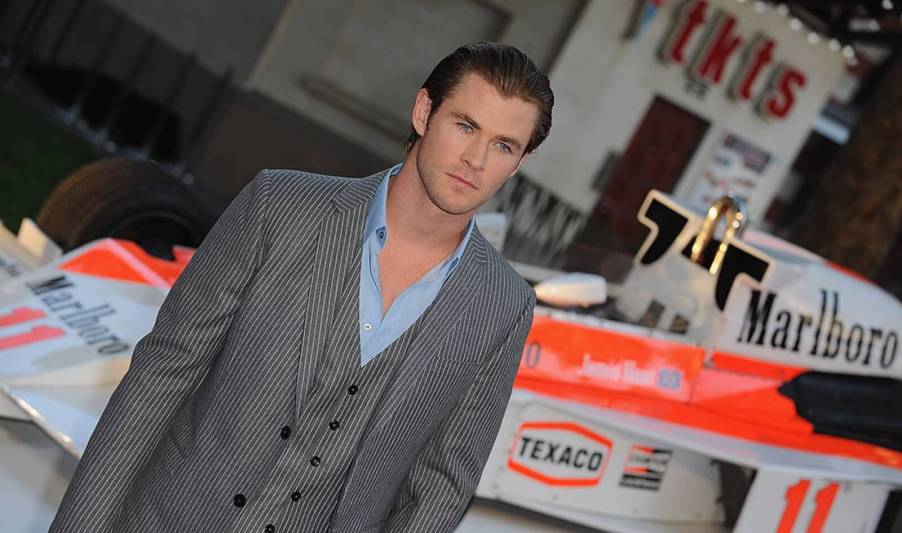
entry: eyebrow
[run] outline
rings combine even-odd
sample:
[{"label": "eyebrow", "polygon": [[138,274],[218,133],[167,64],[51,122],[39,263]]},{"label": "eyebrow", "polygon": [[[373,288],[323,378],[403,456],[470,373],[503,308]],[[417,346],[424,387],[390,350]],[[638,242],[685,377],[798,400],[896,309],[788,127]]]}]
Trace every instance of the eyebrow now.
[{"label": "eyebrow", "polygon": [[[464,113],[455,112],[451,112],[451,115],[463,120],[471,124],[475,129],[480,130],[482,129],[478,122],[473,119],[469,116]],[[506,136],[498,136],[498,139],[504,142],[508,143],[512,145],[518,149],[522,148],[522,144],[517,140],[511,137]]]}]

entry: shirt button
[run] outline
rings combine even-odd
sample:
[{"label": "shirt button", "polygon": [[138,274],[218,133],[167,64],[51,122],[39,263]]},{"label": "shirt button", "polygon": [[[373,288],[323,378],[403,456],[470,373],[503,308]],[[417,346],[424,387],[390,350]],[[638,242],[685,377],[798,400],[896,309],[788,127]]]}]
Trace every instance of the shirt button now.
[{"label": "shirt button", "polygon": [[336,419],[329,423],[329,428],[334,431],[338,429],[340,425],[338,420]]},{"label": "shirt button", "polygon": [[319,465],[320,463],[320,458],[317,456],[313,456],[310,460],[310,464],[315,467]]},{"label": "shirt button", "polygon": [[233,498],[233,503],[236,507],[240,508],[244,506],[246,502],[246,497],[242,494],[238,493],[240,494],[236,494]]},{"label": "shirt button", "polygon": [[275,528],[273,524],[267,524],[264,529],[265,533],[275,533]]},{"label": "shirt button", "polygon": [[372,325],[369,323],[365,323],[363,327],[364,329],[364,330],[368,331],[372,329]]},{"label": "shirt button", "polygon": [[291,494],[291,500],[294,502],[296,502],[300,500],[301,498],[301,493],[297,491],[296,491]]},{"label": "shirt button", "polygon": [[291,429],[290,427],[286,425],[286,426],[282,427],[280,431],[280,437],[283,439],[287,439],[290,437],[291,433]]},{"label": "shirt button", "polygon": [[348,394],[353,395],[357,393],[358,389],[359,388],[355,385],[352,385],[348,387]]},{"label": "shirt button", "polygon": [[382,239],[385,237],[385,233],[384,230],[379,230],[378,233],[379,238]]}]

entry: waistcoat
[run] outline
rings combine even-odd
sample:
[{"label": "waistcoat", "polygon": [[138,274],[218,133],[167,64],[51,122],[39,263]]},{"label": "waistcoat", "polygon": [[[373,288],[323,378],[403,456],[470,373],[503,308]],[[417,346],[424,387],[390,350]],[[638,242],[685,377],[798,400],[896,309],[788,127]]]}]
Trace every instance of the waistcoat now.
[{"label": "waistcoat", "polygon": [[290,426],[284,448],[263,487],[240,513],[235,523],[235,531],[262,531],[271,524],[276,532],[295,531],[328,531],[330,518],[343,491],[343,485],[361,439],[365,438],[370,420],[392,384],[410,343],[429,308],[397,339],[365,366],[361,367],[358,325],[360,247],[344,275],[340,292],[334,295],[335,301],[329,322],[333,324],[317,363],[312,385],[300,406],[294,427]]}]

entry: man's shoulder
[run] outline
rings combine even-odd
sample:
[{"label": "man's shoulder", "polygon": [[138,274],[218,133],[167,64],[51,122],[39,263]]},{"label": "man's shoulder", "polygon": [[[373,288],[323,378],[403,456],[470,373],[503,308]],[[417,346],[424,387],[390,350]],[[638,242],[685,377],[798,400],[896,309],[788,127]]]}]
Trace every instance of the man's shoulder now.
[{"label": "man's shoulder", "polygon": [[293,169],[284,169],[268,168],[260,171],[258,177],[268,181],[272,191],[272,197],[276,200],[282,200],[295,201],[302,200],[306,203],[328,200],[357,178],[324,174]]},{"label": "man's shoulder", "polygon": [[494,247],[485,237],[474,231],[475,236],[485,241],[483,245],[486,251],[486,261],[490,278],[488,285],[491,291],[494,291],[493,300],[509,303],[516,302],[519,308],[526,305],[528,301],[535,302],[535,291],[529,284]]},{"label": "man's shoulder", "polygon": [[328,211],[333,199],[345,188],[358,178],[328,175],[291,169],[268,168],[259,171],[252,181],[268,233],[271,237],[273,246],[279,243],[290,243],[296,241],[294,236],[306,234]]}]

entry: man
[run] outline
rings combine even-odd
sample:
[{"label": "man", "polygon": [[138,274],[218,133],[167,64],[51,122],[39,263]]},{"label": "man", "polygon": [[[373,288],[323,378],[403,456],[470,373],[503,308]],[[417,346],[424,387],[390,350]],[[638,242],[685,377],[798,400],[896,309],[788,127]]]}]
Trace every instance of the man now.
[{"label": "man", "polygon": [[130,367],[102,415],[51,527],[52,532],[240,531],[245,532],[430,532],[453,531],[474,491],[504,413],[535,304],[535,294],[481,235],[473,222],[474,211],[504,184],[548,134],[553,96],[546,77],[517,49],[494,42],[463,46],[439,63],[416,95],[407,154],[402,164],[368,178],[352,179],[281,170],[260,172],[242,191],[217,222],[165,299],[152,331],[137,344]]}]

